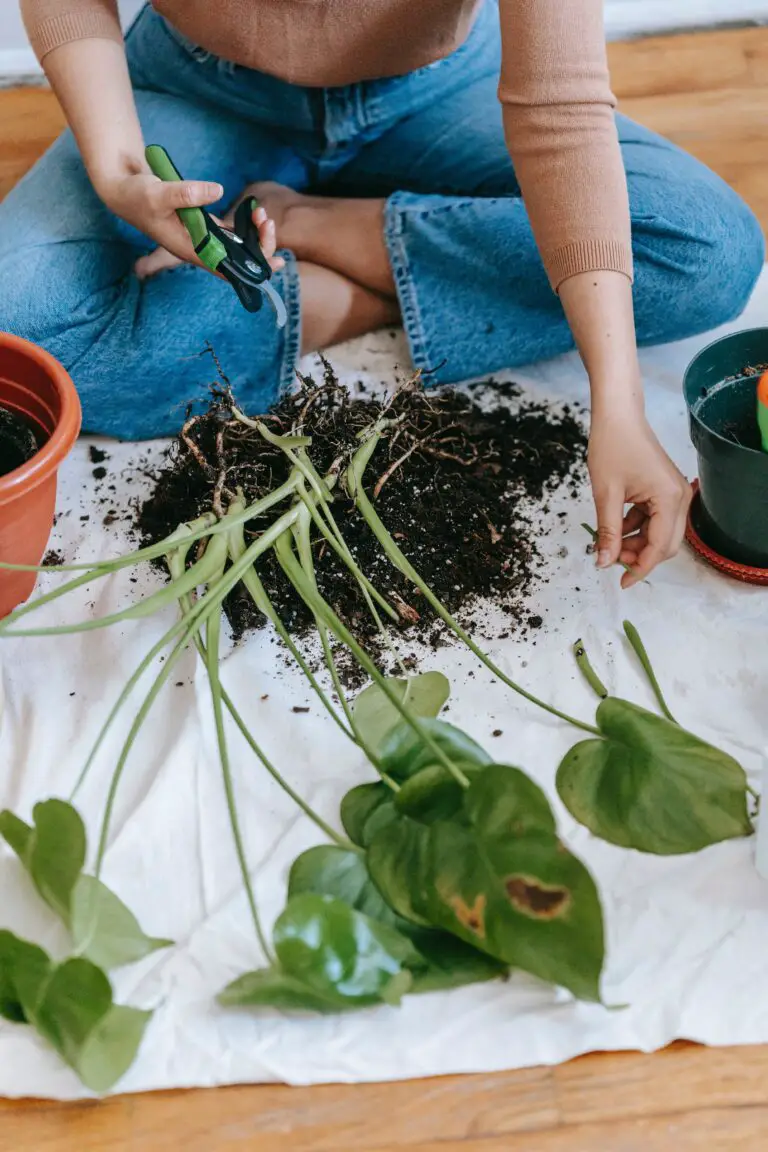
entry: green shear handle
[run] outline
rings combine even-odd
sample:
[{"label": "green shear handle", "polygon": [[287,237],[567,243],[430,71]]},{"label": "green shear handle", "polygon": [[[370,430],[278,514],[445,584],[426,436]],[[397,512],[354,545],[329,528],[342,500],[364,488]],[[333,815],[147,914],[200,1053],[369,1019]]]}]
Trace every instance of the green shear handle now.
[{"label": "green shear handle", "polygon": [[[277,325],[282,328],[286,322],[287,316],[284,303],[270,283],[272,270],[262,251],[257,227],[253,223],[253,213],[258,205],[252,196],[240,205],[235,215],[235,231],[230,230],[217,222],[204,209],[195,207],[177,209],[177,214],[189,234],[196,253],[203,264],[211,271],[223,276],[231,283],[245,308],[251,312],[259,312],[265,296],[274,309]],[[181,181],[182,177],[163,147],[158,145],[151,145],[146,148],[146,159],[153,173],[164,181]]]}]

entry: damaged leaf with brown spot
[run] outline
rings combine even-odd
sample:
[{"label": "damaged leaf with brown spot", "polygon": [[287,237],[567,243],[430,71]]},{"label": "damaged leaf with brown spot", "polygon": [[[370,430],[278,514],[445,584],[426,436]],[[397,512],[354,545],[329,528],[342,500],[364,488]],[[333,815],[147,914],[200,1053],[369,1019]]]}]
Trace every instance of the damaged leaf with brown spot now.
[{"label": "damaged leaf with brown spot", "polygon": [[589,871],[558,839],[553,815],[545,794],[520,769],[502,765],[489,765],[476,770],[469,788],[464,792],[460,810],[446,818],[400,818],[373,837],[367,858],[372,879],[387,902],[409,920],[442,928],[498,960],[566,989],[582,1000],[599,1000],[599,985],[604,956],[603,916],[598,893]]}]

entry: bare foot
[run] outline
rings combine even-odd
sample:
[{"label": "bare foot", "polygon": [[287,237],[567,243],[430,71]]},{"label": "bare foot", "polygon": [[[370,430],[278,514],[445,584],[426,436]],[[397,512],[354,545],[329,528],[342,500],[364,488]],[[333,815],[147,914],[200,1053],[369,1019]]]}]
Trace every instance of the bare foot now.
[{"label": "bare foot", "polygon": [[304,194],[275,182],[258,182],[248,187],[244,194],[256,197],[274,221],[279,245],[291,250],[299,260],[330,269],[369,290],[393,299],[396,293],[384,236],[384,201],[379,199],[359,199],[328,197]]}]

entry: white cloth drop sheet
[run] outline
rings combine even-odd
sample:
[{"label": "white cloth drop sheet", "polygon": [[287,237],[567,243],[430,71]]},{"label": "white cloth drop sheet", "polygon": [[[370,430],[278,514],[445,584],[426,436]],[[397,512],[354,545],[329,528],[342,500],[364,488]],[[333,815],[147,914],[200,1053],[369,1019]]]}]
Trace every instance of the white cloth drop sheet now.
[{"label": "white cloth drop sheet", "polygon": [[[113,975],[118,1001],[156,1009],[137,1062],[115,1090],[122,1092],[246,1082],[357,1082],[496,1070],[560,1062],[591,1050],[656,1049],[679,1037],[717,1045],[768,1042],[768,887],[754,869],[754,840],[731,842],[689,857],[653,858],[597,842],[565,813],[553,789],[556,765],[579,735],[516,698],[457,646],[426,655],[422,667],[441,668],[455,686],[448,715],[503,761],[523,767],[548,791],[567,843],[590,866],[602,892],[608,939],[603,998],[623,1011],[579,1004],[528,977],[405,1000],[399,1011],[384,1007],[330,1019],[220,1009],[214,996],[229,980],[261,963],[231,843],[205,674],[188,652],[152,712],[131,757],[119,795],[104,877],[136,914],[147,933],[176,939],[177,945]],[[530,637],[490,641],[491,653],[530,689],[585,719],[594,711],[594,699],[576,671],[569,647],[582,636],[611,690],[648,705],[652,698],[620,629],[626,615],[639,627],[676,715],[685,726],[737,756],[759,788],[765,729],[768,670],[768,590],[739,586],[705,568],[687,549],[629,595],[619,593],[617,572],[597,574],[579,522],[594,518],[587,488],[579,501],[564,498],[565,520],[543,541],[549,582],[540,584],[529,606],[546,624]],[[36,800],[69,794],[100,726],[126,678],[174,617],[166,616],[61,639],[1,640],[0,657],[6,705],[0,728],[0,802],[27,819]],[[227,653],[222,679],[274,763],[329,821],[337,823],[339,798],[351,785],[374,777],[362,758],[323,713],[266,632]],[[288,865],[321,836],[266,774],[234,731],[231,746],[239,805],[257,896],[265,924],[270,927],[283,906]],[[62,471],[58,523],[52,543],[71,561],[114,555],[124,545],[118,526],[103,528],[104,508],[95,503],[87,442],[81,442]],[[689,477],[696,472],[681,391],[683,368],[708,337],[642,353],[650,416],[666,447]],[[0,1022],[0,1095],[74,1098],[85,1094],[76,1077],[30,1029]],[[67,941],[5,846],[0,849],[0,923],[63,956]],[[100,582],[35,617],[53,623],[107,613],[160,579],[147,573],[136,586],[123,577]],[[393,380],[397,363],[407,363],[405,346],[386,337],[339,348],[332,357],[344,379]],[[510,374],[537,398],[584,401],[586,385],[578,360],[571,357]],[[117,749],[132,717],[128,709],[77,798],[93,846]],[[135,464],[144,447],[105,444],[121,507],[141,484]],[[768,318],[768,280],[764,277],[746,315],[733,328],[760,325]]]}]

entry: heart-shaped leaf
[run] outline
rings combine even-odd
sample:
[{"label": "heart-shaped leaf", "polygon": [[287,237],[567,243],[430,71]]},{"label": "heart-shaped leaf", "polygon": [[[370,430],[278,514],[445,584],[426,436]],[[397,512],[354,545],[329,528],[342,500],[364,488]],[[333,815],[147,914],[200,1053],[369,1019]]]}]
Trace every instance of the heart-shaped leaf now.
[{"label": "heart-shaped leaf", "polygon": [[341,804],[341,820],[346,833],[354,843],[362,847],[366,847],[377,830],[397,818],[394,803],[394,794],[389,787],[380,782],[360,785],[350,790],[343,798]]},{"label": "heart-shaped leaf", "polygon": [[494,764],[481,770],[464,795],[463,820],[438,821],[428,826],[406,819],[376,835],[367,854],[371,876],[387,902],[405,916],[439,926],[499,960],[573,992],[578,998],[599,999],[599,981],[604,953],[602,914],[597,890],[587,870],[556,838],[551,810],[543,792],[519,769]]},{"label": "heart-shaped leaf", "polygon": [[26,1003],[24,1007],[31,1022],[76,1072],[84,1085],[96,1093],[106,1092],[119,1081],[134,1061],[151,1013],[113,1004],[112,990],[106,975],[88,960],[74,957],[54,969],[44,989],[42,998],[33,1011]]},{"label": "heart-shaped leaf", "polygon": [[91,876],[81,874],[72,893],[71,922],[73,941],[78,953],[105,970],[111,970],[140,960],[155,951],[172,946],[173,940],[146,937],[135,917],[121,900],[104,885]]},{"label": "heart-shaped leaf", "polygon": [[322,993],[311,988],[303,982],[289,976],[278,968],[269,968],[246,973],[226,987],[217,998],[219,1003],[228,1007],[271,1007],[277,1010],[331,1014],[354,1010],[368,1006],[368,1001],[353,1000],[331,992]]},{"label": "heart-shaped leaf", "polygon": [[0,929],[0,1017],[15,1023],[24,1023],[28,1020],[23,1007],[22,994],[28,1003],[35,1004],[40,990],[50,974],[51,964],[45,952],[34,944],[19,938],[9,931]]},{"label": "heart-shaped leaf", "polygon": [[31,828],[9,811],[0,812],[0,833],[21,858],[41,896],[56,913],[69,925],[71,894],[85,861],[86,849],[86,837],[84,825],[77,811],[70,805],[60,800],[53,799],[36,804],[33,811],[34,827]]},{"label": "heart-shaped leaf", "polygon": [[[373,683],[359,693],[354,702],[353,709],[355,724],[368,747],[377,754],[389,731],[401,721],[401,714],[377,684]],[[431,718],[437,716],[448,699],[450,692],[450,683],[442,673],[431,671],[407,679],[397,678],[387,678],[387,683],[409,710],[410,714],[419,718]]]},{"label": "heart-shaped leaf", "polygon": [[[401,722],[391,729],[381,744],[379,756],[382,769],[397,782],[405,782],[436,763],[435,753],[407,723]],[[491,763],[492,759],[483,748],[458,728],[443,721],[425,718],[420,725],[447,757],[462,770],[469,766],[481,767]]]},{"label": "heart-shaped leaf", "polygon": [[392,926],[413,944],[414,954],[402,961],[413,975],[412,992],[417,993],[453,988],[498,978],[506,973],[506,966],[444,932],[419,927],[401,918],[388,906],[371,880],[364,855],[334,846],[320,846],[303,853],[293,864],[289,878],[289,897],[307,891],[338,898],[373,919]]},{"label": "heart-shaped leaf", "polygon": [[170,946],[174,942],[147,937],[130,911],[105,885],[82,872],[87,850],[85,826],[75,808],[61,800],[53,799],[35,805],[33,828],[9,811],[0,812],[0,834],[17,854],[28,871],[40,895],[71,931],[77,952],[98,966],[109,969],[137,961],[156,950]]},{"label": "heart-shaped leaf", "polygon": [[596,721],[605,738],[582,741],[567,753],[557,772],[557,786],[561,799],[575,819],[600,838],[617,845],[659,855],[692,853],[721,841],[750,835],[753,830],[747,807],[746,775],[736,760],[680,728],[676,724],[625,701],[611,697],[600,704]]},{"label": "heart-shaped leaf", "polygon": [[276,955],[284,972],[323,994],[335,992],[351,1000],[396,1004],[411,984],[410,974],[403,968],[403,961],[412,954],[412,946],[395,929],[372,920],[337,899],[308,893],[291,898],[275,925],[273,936]]},{"label": "heart-shaped leaf", "polygon": [[107,1091],[121,1078],[133,1062],[151,1013],[113,1004],[112,990],[106,975],[88,960],[75,957],[56,967],[42,949],[5,931],[0,931],[0,1017],[19,1023],[28,1023],[53,1046],[78,1075],[84,1085],[97,1093]]},{"label": "heart-shaped leaf", "polygon": [[152,1013],[121,1005],[113,1005],[95,1026],[81,1046],[75,1068],[82,1082],[94,1092],[101,1093],[108,1091],[124,1076],[134,1062]]}]

